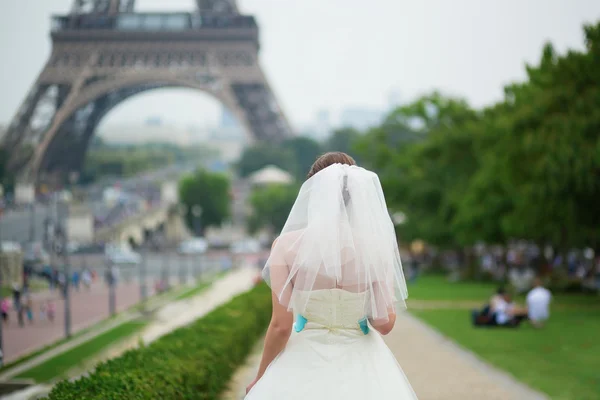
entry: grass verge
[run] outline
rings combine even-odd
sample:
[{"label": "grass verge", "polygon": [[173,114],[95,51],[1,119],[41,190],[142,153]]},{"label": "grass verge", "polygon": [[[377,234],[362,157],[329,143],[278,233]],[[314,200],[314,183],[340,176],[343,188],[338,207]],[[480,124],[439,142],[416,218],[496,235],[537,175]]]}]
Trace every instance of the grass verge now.
[{"label": "grass verge", "polygon": [[16,378],[25,379],[32,379],[39,383],[47,382],[63,376],[70,370],[78,365],[83,361],[97,354],[102,350],[114,343],[130,336],[144,327],[147,322],[138,320],[126,322],[97,336],[92,339],[81,344],[38,365],[16,376]]},{"label": "grass verge", "polygon": [[[83,329],[75,333],[71,337],[61,339],[13,361],[7,363],[0,368],[0,374],[33,359],[68,342],[79,338],[93,331],[102,329],[106,325],[118,318],[122,317],[124,313],[131,312],[137,312],[143,310],[147,304],[137,303],[121,313],[109,317],[89,327]],[[174,296],[174,300],[179,300],[179,296],[188,296],[188,292],[194,292],[189,296],[198,294],[212,283],[212,282],[203,283],[190,289],[186,287],[184,288],[180,287],[174,288],[168,291],[158,294],[147,299],[147,302],[155,303],[165,301]]]},{"label": "grass verge", "polygon": [[[547,394],[554,400],[586,400],[597,399],[600,392],[600,373],[598,369],[600,357],[600,343],[597,339],[597,334],[600,330],[600,310],[598,299],[591,296],[558,294],[554,299],[550,321],[543,329],[535,329],[526,323],[516,329],[492,328],[476,328],[471,325],[470,312],[464,309],[412,310],[413,314],[459,344],[475,353],[483,359],[504,370],[531,387]],[[470,283],[450,283],[439,277],[432,276],[421,279],[409,290],[412,298],[421,301],[435,300],[460,301],[479,299],[482,305],[490,296],[494,288],[492,284]]]},{"label": "grass verge", "polygon": [[238,296],[188,326],[180,328],[146,346],[128,351],[121,356],[97,365],[93,373],[74,381],[63,381],[57,384],[49,395],[48,400],[103,399],[204,399],[218,399],[239,364],[242,363],[266,328],[271,314],[271,297],[270,290],[266,285],[262,284],[248,292]]}]

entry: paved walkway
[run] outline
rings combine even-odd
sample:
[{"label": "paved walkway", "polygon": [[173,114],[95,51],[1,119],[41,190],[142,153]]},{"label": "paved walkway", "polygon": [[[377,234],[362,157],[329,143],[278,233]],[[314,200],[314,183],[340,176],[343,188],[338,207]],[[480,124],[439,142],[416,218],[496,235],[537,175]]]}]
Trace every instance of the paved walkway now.
[{"label": "paved walkway", "polygon": [[[64,301],[59,290],[46,291],[32,293],[34,317],[33,323],[25,322],[24,327],[19,326],[16,311],[10,310],[8,324],[3,325],[2,330],[4,353],[4,362],[9,363],[29,353],[42,348],[64,338],[65,334],[64,321]],[[71,333],[74,334],[99,322],[109,317],[109,288],[99,277],[88,291],[82,284],[78,291],[71,285]],[[130,269],[122,269],[120,281],[116,289],[116,311],[120,312],[140,302],[141,298],[140,286],[137,277],[138,271]],[[56,315],[54,321],[40,320],[40,313],[41,305],[50,299],[55,303]],[[211,271],[218,267],[220,258],[226,252],[213,252],[202,264],[204,273]],[[172,284],[176,286],[179,282],[179,265],[174,265],[169,277]],[[154,286],[156,276],[147,276],[147,295],[152,297],[155,293]],[[239,256],[239,263],[251,263],[257,256]]]},{"label": "paved walkway", "polygon": [[[159,310],[150,324],[139,333],[119,343],[115,344],[102,354],[85,362],[91,370],[97,362],[116,357],[128,350],[137,347],[141,340],[144,344],[148,344],[168,333],[180,327],[191,323],[220,305],[225,303],[233,297],[250,289],[253,285],[253,278],[257,275],[254,268],[242,267],[217,280],[208,288],[199,295],[168,304]],[[26,400],[47,394],[52,387],[44,385],[38,385],[2,398],[9,400]]]},{"label": "paved walkway", "polygon": [[104,354],[102,358],[112,358],[131,348],[138,346],[140,338],[145,345],[178,328],[192,323],[217,307],[225,303],[235,296],[251,289],[253,285],[253,279],[256,275],[255,268],[241,267],[215,282],[199,295],[168,304],[160,309],[155,315],[151,323],[140,333],[130,340],[112,348]]},{"label": "paved walkway", "polygon": [[[7,363],[16,359],[23,355],[53,343],[63,338],[65,333],[64,322],[64,301],[58,291],[35,293],[32,296],[34,315],[33,323],[26,322],[22,328],[18,325],[16,312],[11,311],[9,317],[9,323],[3,326],[4,361]],[[90,290],[82,289],[78,291],[72,290],[71,295],[72,335],[91,326],[110,316],[109,311],[109,290],[107,285],[98,282]],[[134,282],[119,284],[116,289],[116,306],[117,312],[127,309],[140,301],[140,292],[139,285]],[[54,321],[40,320],[40,305],[48,299],[52,299],[55,305],[56,313]],[[152,284],[148,284],[148,295],[153,295]]]},{"label": "paved walkway", "polygon": [[118,343],[114,344],[102,353],[85,361],[84,365],[78,366],[77,370],[71,371],[70,376],[75,376],[83,370],[92,370],[97,363],[117,357],[128,350],[138,347],[141,341],[146,345],[166,334],[178,328],[191,323],[200,318],[220,305],[228,301],[233,297],[250,289],[253,285],[253,279],[256,273],[253,268],[242,267],[217,280],[208,288],[199,295],[165,305],[158,310],[149,324],[140,332]]},{"label": "paved walkway", "polygon": [[[546,396],[534,391],[508,375],[481,361],[471,353],[459,347],[413,316],[408,313],[403,313],[398,318],[395,329],[384,339],[397,358],[420,400],[547,400]],[[238,400],[243,398],[246,385],[254,378],[261,357],[262,343],[259,343],[253,353],[232,379],[231,388],[224,396],[224,400]]]}]

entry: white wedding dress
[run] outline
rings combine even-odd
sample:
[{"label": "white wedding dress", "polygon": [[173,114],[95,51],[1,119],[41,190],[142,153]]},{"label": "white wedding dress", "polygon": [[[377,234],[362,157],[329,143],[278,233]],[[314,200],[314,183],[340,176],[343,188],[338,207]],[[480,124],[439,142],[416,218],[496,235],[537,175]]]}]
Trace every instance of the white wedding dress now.
[{"label": "white wedding dress", "polygon": [[292,304],[302,304],[303,313],[306,323],[303,328],[296,326],[285,348],[270,365],[263,376],[255,385],[244,399],[248,400],[372,400],[411,400],[417,398],[401,368],[378,332],[371,328],[366,335],[362,330],[358,322],[363,318],[366,292],[356,293],[341,289],[322,289],[304,293],[298,290],[292,300]]}]

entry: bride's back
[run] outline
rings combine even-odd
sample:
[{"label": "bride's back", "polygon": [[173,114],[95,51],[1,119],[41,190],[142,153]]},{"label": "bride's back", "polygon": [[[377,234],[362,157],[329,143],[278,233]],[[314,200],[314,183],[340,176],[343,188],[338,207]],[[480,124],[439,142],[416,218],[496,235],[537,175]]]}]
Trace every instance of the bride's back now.
[{"label": "bride's back", "polygon": [[313,290],[309,292],[297,291],[292,302],[294,309],[301,309],[303,317],[308,321],[321,325],[334,328],[350,329],[354,329],[358,328],[357,323],[365,317],[364,306],[367,296],[367,292],[355,293],[340,289],[322,289],[320,290]]},{"label": "bride's back", "polygon": [[[297,314],[305,314],[313,298],[316,304],[325,304],[326,300],[318,291],[338,289],[344,291],[344,299],[348,300],[346,293],[362,295],[352,297],[352,304],[362,319],[387,320],[390,311],[398,301],[403,304],[407,293],[393,227],[377,175],[358,166],[334,164],[318,172],[304,183],[279,238],[274,245],[262,275],[269,283],[280,303]],[[339,298],[329,298],[331,313],[339,306]]]}]

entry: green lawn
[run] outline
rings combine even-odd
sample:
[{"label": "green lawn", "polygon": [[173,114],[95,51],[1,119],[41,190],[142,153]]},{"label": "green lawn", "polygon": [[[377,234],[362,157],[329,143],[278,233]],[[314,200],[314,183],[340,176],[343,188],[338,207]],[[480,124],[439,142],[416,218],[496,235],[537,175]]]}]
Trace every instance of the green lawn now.
[{"label": "green lawn", "polygon": [[144,321],[130,321],[120,325],[101,334],[92,339],[77,346],[70,350],[56,356],[16,376],[16,378],[27,379],[34,379],[37,383],[46,382],[62,376],[85,360],[97,354],[110,345],[133,334],[142,328],[147,323]]},{"label": "green lawn", "polygon": [[440,275],[425,275],[419,277],[417,281],[408,285],[409,300],[483,300],[490,297],[498,286],[492,283],[450,282],[444,277]]},{"label": "green lawn", "polygon": [[[489,328],[473,328],[470,321],[470,311],[462,307],[441,310],[413,309],[412,313],[464,347],[474,352],[490,363],[508,372],[531,387],[546,393],[554,400],[583,400],[600,399],[600,341],[597,336],[600,331],[600,299],[591,296],[575,295],[555,295],[550,322],[543,329],[537,330],[526,324],[517,329]],[[426,276],[409,287],[410,298],[425,302],[429,300],[451,300],[458,301],[479,299],[483,303],[495,289],[494,285],[475,283],[450,283],[438,276]]]}]

